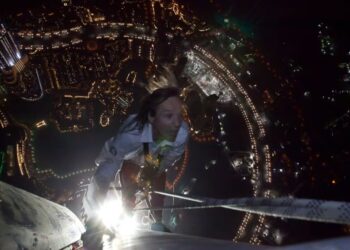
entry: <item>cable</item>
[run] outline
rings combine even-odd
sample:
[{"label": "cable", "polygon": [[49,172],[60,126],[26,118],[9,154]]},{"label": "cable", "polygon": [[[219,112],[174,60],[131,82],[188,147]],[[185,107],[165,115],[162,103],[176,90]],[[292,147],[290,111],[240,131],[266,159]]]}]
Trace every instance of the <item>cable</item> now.
[{"label": "cable", "polygon": [[155,208],[146,208],[134,209],[134,211],[143,210],[158,210],[181,209],[195,209],[218,208],[224,208],[239,211],[284,218],[323,222],[350,225],[350,203],[348,202],[327,201],[323,200],[305,199],[298,199],[285,197],[277,198],[242,198],[220,199],[192,197],[185,196],[178,194],[156,191],[152,193],[194,202],[201,203],[201,205],[183,206],[170,206]]}]

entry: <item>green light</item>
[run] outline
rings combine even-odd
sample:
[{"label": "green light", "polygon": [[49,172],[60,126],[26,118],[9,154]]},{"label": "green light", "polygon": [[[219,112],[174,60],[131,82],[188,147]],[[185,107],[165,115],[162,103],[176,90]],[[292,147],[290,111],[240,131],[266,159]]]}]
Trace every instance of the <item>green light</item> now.
[{"label": "green light", "polygon": [[231,16],[227,17],[223,17],[225,16],[219,14],[215,14],[214,17],[214,21],[219,27],[223,27],[229,29],[239,29],[242,34],[247,37],[253,37],[254,33],[253,32],[253,25],[250,23],[240,19],[235,18]]},{"label": "green light", "polygon": [[5,153],[4,152],[0,152],[0,175],[1,175],[4,168],[5,163],[4,158],[5,160]]}]

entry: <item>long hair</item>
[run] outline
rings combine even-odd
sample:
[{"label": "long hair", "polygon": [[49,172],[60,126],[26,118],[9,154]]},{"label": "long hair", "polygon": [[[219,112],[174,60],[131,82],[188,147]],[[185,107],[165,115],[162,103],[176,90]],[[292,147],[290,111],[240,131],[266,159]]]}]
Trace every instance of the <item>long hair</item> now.
[{"label": "long hair", "polygon": [[178,97],[180,96],[180,92],[178,88],[174,87],[167,87],[165,88],[161,88],[157,89],[153,92],[142,99],[140,107],[138,112],[134,119],[133,119],[121,129],[121,132],[123,132],[131,130],[135,128],[135,127],[140,130],[142,130],[144,126],[148,121],[148,115],[153,116],[157,115],[156,114],[156,110],[159,105],[166,100],[171,97]]}]

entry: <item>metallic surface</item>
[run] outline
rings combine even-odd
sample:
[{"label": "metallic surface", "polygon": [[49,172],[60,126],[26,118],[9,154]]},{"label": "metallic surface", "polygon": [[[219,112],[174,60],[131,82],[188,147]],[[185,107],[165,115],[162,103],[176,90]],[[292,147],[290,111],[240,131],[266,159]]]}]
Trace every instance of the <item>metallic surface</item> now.
[{"label": "metallic surface", "polygon": [[0,249],[6,250],[15,249],[61,249],[70,245],[77,241],[81,238],[81,234],[86,230],[79,219],[67,208],[18,188],[17,188],[0,181]]}]

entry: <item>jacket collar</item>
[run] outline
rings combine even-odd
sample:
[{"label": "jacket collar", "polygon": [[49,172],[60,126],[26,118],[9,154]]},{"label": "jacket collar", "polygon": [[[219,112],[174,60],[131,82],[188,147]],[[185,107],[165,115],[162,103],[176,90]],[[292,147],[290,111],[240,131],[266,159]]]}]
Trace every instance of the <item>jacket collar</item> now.
[{"label": "jacket collar", "polygon": [[[168,142],[171,144],[175,146],[179,145],[184,143],[187,137],[188,133],[188,126],[183,120],[182,122],[178,132],[174,142]],[[141,142],[144,143],[150,143],[154,142],[153,137],[152,128],[152,124],[148,123],[146,123],[143,128],[141,135]]]}]

